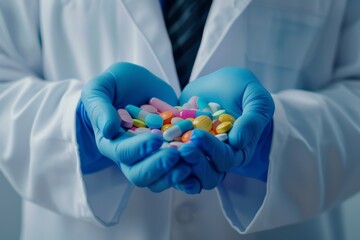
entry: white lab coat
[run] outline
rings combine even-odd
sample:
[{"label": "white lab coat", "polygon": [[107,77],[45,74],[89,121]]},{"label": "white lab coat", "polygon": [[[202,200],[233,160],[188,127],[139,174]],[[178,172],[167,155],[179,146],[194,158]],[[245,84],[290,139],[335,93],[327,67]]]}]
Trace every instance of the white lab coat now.
[{"label": "white lab coat", "polygon": [[228,0],[214,0],[209,15],[191,78],[192,80],[226,66],[241,66],[251,69],[271,93],[275,101],[274,128],[267,184],[229,173],[217,190],[204,191],[199,195],[191,197],[171,189],[159,194],[132,186],[116,167],[88,176],[82,175],[79,165],[79,157],[76,140],[75,111],[83,84],[115,62],[126,61],[144,66],[169,83],[180,94],[171,49],[158,0],[0,0],[0,166],[3,173],[23,199],[23,215],[22,238],[27,239],[237,239],[345,239],[341,219],[342,211],[340,203],[360,190],[360,80],[360,2],[355,0]]}]

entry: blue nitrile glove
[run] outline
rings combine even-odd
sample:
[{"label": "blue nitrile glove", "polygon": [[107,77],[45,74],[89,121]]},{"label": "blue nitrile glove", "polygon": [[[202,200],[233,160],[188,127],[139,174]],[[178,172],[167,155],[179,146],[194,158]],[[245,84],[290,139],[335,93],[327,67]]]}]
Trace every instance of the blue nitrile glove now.
[{"label": "blue nitrile glove", "polygon": [[81,161],[81,169],[84,174],[96,172],[116,163],[130,182],[140,187],[146,187],[155,192],[164,190],[184,179],[190,174],[191,168],[185,163],[180,161],[180,154],[174,149],[159,149],[163,142],[162,138],[155,134],[144,134],[130,137],[121,126],[117,109],[124,108],[128,104],[139,106],[147,102],[151,97],[156,97],[174,106],[177,102],[177,98],[172,88],[166,83],[142,67],[128,63],[116,63],[99,76],[94,78],[85,85],[82,91],[82,95],[77,110],[77,138]]},{"label": "blue nitrile glove", "polygon": [[193,175],[199,179],[204,189],[210,189],[216,187],[222,180],[227,172],[235,172],[242,175],[266,181],[269,161],[269,157],[272,135],[272,118],[274,111],[274,101],[269,93],[249,70],[236,67],[227,67],[208,75],[200,78],[192,82],[184,89],[180,98],[180,103],[182,104],[188,101],[191,96],[203,97],[205,101],[219,103],[226,112],[232,115],[237,119],[228,135],[229,139],[226,143],[220,141],[210,133],[202,130],[194,130],[190,139],[192,144],[187,144],[180,148],[180,153],[185,161],[193,165]]}]

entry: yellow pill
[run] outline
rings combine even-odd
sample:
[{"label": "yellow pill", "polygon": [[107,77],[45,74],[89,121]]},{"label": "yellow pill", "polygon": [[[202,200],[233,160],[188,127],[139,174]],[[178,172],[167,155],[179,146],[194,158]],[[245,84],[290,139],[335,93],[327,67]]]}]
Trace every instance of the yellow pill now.
[{"label": "yellow pill", "polygon": [[163,132],[174,125],[170,124],[164,124],[161,129],[162,132],[163,130]]},{"label": "yellow pill", "polygon": [[229,131],[232,127],[232,123],[228,121],[224,122],[220,124],[216,127],[216,133],[220,134],[221,133],[225,133]]},{"label": "yellow pill", "polygon": [[210,131],[212,127],[212,121],[208,116],[202,115],[198,117],[193,121],[193,123],[194,127],[198,129],[202,129],[206,131]]},{"label": "yellow pill", "polygon": [[145,122],[139,119],[133,119],[133,126],[138,127],[138,128],[141,127],[146,127],[146,126]]},{"label": "yellow pill", "polygon": [[235,119],[232,115],[228,114],[222,114],[219,116],[219,120],[221,123],[226,122],[231,122],[233,124],[235,121]]}]

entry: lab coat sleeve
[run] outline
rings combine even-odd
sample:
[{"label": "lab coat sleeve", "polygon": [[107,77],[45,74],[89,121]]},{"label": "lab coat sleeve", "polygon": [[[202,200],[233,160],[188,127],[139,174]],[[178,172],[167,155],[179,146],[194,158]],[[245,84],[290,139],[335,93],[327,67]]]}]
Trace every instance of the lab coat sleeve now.
[{"label": "lab coat sleeve", "polygon": [[233,174],[229,174],[218,189],[219,195],[225,216],[233,227],[241,233],[250,233],[301,222],[315,216],[340,203],[359,192],[360,188],[360,85],[360,5],[358,1],[350,1],[345,15],[339,39],[336,60],[334,64],[333,83],[321,90],[316,92],[289,89],[272,95],[275,102],[274,126],[267,183],[262,183]]},{"label": "lab coat sleeve", "polygon": [[110,225],[116,223],[118,217],[124,207],[132,188],[118,168],[111,168],[97,174],[84,177],[81,172],[76,137],[75,114],[80,95],[82,84],[80,80],[72,79],[57,81],[46,81],[42,75],[42,51],[38,15],[38,1],[18,0],[0,0],[0,130],[0,168],[11,184],[23,199],[63,215],[96,223],[102,225]]}]

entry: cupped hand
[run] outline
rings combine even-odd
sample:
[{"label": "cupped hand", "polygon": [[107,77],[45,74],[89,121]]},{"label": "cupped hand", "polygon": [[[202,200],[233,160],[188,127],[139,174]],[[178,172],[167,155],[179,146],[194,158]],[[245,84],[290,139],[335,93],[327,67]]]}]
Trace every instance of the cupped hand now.
[{"label": "cupped hand", "polygon": [[83,173],[92,173],[100,170],[112,164],[116,163],[130,182],[139,187],[146,187],[155,192],[163,191],[184,179],[190,174],[190,167],[180,160],[180,154],[174,149],[160,149],[162,142],[162,138],[154,134],[143,134],[132,137],[128,135],[121,125],[117,110],[131,104],[138,106],[145,103],[152,97],[156,97],[172,105],[176,105],[178,101],[175,93],[169,85],[144,68],[130,63],[117,63],[108,68],[105,72],[88,82],[83,88],[80,102],[77,111],[77,136]]},{"label": "cupped hand", "polygon": [[[274,103],[270,94],[257,79],[253,73],[246,69],[235,67],[226,67],[208,75],[195,80],[188,84],[180,96],[180,104],[184,104],[193,96],[202,97],[205,101],[219,103],[226,112],[232,115],[236,118],[232,128],[228,134],[228,142],[222,142],[210,133],[202,130],[195,129],[190,137],[191,143],[183,146],[179,151],[183,159],[192,166],[192,174],[189,179],[195,178],[199,180],[202,189],[211,189],[217,186],[222,180],[225,174],[231,172],[235,172],[242,175],[266,181],[272,134],[272,118],[274,111]],[[198,192],[198,188],[194,188],[193,192]]]}]

